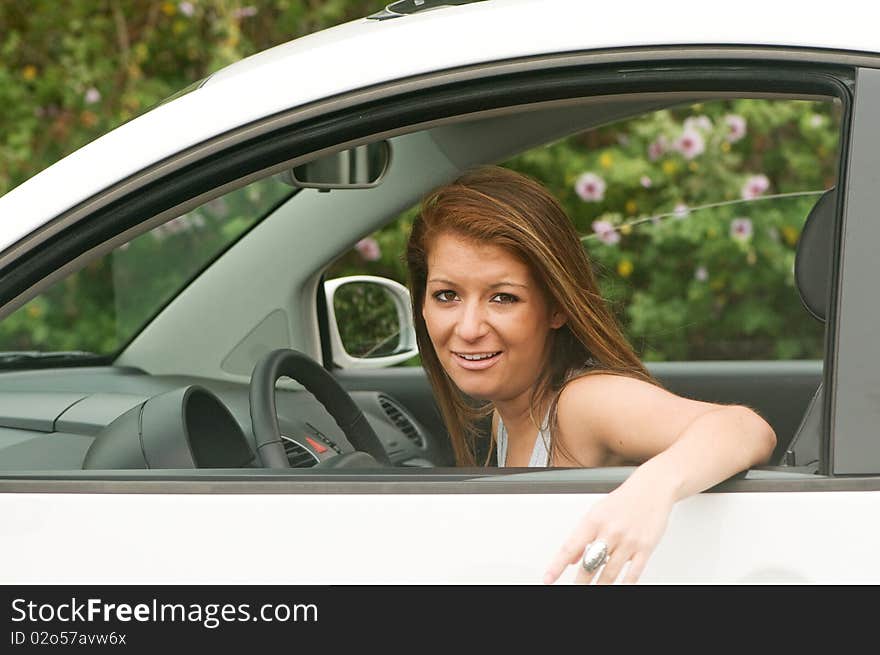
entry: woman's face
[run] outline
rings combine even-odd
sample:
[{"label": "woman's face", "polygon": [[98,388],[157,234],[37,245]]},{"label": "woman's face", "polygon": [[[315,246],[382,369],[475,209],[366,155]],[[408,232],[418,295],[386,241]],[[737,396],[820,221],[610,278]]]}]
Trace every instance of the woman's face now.
[{"label": "woman's face", "polygon": [[478,243],[452,234],[441,234],[429,244],[427,286],[422,312],[431,341],[442,365],[455,384],[465,393],[476,398],[501,402],[514,400],[530,392],[547,360],[549,333],[564,323],[562,315],[551,311],[542,291],[526,265],[507,251],[495,245]]}]

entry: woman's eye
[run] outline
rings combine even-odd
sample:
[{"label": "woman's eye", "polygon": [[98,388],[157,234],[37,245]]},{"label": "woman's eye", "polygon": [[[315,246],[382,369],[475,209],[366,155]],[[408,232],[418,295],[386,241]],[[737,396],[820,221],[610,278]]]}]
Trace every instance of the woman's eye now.
[{"label": "woman's eye", "polygon": [[433,296],[436,299],[441,302],[450,302],[455,300],[456,296],[455,292],[450,290],[443,290],[434,293]]},{"label": "woman's eye", "polygon": [[519,299],[515,296],[507,293],[499,293],[492,296],[492,301],[504,304],[512,303],[517,301]]}]

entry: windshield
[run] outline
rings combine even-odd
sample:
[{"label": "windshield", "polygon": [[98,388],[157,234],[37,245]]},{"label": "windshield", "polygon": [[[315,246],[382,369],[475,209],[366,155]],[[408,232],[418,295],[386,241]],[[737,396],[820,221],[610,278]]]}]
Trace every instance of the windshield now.
[{"label": "windshield", "polygon": [[20,363],[26,359],[38,359],[51,352],[69,360],[79,357],[108,356],[119,351],[172,299],[209,264],[293,192],[289,186],[273,178],[266,178],[231,192],[161,225],[121,246],[59,282],[27,303],[0,323],[0,367]]}]

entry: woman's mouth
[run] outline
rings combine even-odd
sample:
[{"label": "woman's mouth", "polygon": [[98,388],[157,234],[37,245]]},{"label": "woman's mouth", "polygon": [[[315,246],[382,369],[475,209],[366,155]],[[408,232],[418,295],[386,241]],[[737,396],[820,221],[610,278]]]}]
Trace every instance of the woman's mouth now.
[{"label": "woman's mouth", "polygon": [[453,352],[454,358],[458,365],[468,370],[481,370],[491,367],[498,359],[502,351],[494,351],[490,352],[474,352],[470,353],[462,352]]}]

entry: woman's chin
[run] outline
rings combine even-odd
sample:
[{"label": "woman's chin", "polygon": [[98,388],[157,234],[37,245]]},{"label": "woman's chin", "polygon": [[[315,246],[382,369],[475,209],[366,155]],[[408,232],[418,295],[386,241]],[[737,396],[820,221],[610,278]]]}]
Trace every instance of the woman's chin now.
[{"label": "woman's chin", "polygon": [[477,390],[475,391],[470,391],[463,389],[462,390],[464,393],[472,398],[483,401],[490,401],[494,399],[495,395],[490,391]]},{"label": "woman's chin", "polygon": [[475,384],[473,380],[468,380],[459,377],[452,379],[461,392],[477,400],[491,400],[497,396],[497,390],[495,385],[490,385],[483,383],[479,383]]}]

